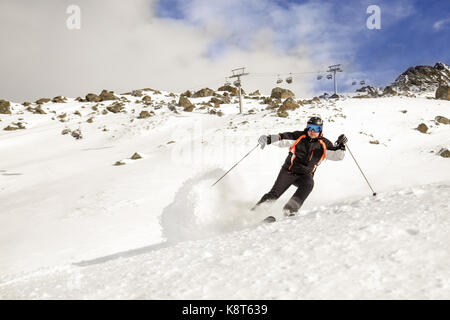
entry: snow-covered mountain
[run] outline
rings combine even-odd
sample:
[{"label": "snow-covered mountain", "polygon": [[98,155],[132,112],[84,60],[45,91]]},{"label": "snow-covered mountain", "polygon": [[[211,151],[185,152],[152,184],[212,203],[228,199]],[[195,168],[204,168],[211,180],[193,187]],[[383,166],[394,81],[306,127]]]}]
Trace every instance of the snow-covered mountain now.
[{"label": "snow-covered mountain", "polygon": [[438,62],[433,66],[417,66],[409,68],[404,72],[389,86],[385,90],[386,93],[392,92],[391,90],[401,94],[415,94],[420,93],[435,92],[439,85],[450,85],[450,67],[444,63]]},{"label": "snow-covered mountain", "polygon": [[[338,100],[286,100],[257,95],[243,97],[244,114],[239,114],[238,99],[231,92],[217,91],[190,96],[148,89],[118,95],[108,91],[75,99],[62,97],[23,104],[0,101],[0,281],[0,299],[34,298],[241,299],[359,298],[449,298],[450,278],[449,229],[450,161],[447,157],[450,143],[450,102],[422,97],[384,97],[373,99],[345,97]],[[255,146],[260,135],[303,129],[308,118],[319,114],[325,121],[324,135],[333,142],[341,132],[347,135],[350,149],[378,194],[374,198],[349,153],[342,162],[324,162],[317,170],[314,189],[298,216],[269,225],[259,223],[268,213],[281,218],[281,208],[295,189],[290,189],[274,204],[252,213],[249,209],[272,185],[288,150],[272,146],[255,150],[215,186],[210,185]]]}]

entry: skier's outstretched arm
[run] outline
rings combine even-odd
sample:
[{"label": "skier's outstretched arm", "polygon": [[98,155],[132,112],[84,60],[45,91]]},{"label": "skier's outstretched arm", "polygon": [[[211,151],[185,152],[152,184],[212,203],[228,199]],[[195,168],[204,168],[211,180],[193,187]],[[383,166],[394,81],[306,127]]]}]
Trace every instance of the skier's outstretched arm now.
[{"label": "skier's outstretched arm", "polygon": [[287,140],[296,140],[304,133],[301,131],[296,131],[292,132],[286,132],[277,134],[265,135],[260,136],[259,140],[258,141],[261,146],[262,150],[266,145],[276,143],[277,146],[282,147],[290,146],[292,145],[292,141],[284,141]]},{"label": "skier's outstretched arm", "polygon": [[344,134],[340,135],[337,141],[333,145],[328,139],[324,138],[323,139],[323,140],[326,144],[327,149],[327,153],[325,159],[331,160],[334,161],[339,161],[344,159],[345,155],[345,143],[349,140],[343,135]]}]

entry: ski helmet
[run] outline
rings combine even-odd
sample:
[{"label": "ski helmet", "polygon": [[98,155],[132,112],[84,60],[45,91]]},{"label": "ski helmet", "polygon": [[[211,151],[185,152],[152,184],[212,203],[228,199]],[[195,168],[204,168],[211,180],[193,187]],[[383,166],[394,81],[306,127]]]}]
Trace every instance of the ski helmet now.
[{"label": "ski helmet", "polygon": [[322,135],[323,126],[323,122],[321,118],[319,117],[312,117],[308,120],[307,125],[305,130],[308,131],[312,130],[321,134]]},{"label": "ski helmet", "polygon": [[323,126],[323,120],[319,117],[318,117],[314,116],[316,117],[312,117],[308,120],[307,124],[312,124],[316,125]]}]

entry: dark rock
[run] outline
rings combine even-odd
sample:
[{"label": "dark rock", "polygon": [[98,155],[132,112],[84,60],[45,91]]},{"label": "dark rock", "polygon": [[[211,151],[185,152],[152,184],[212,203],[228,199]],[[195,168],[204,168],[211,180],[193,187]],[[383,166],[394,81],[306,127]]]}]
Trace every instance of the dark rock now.
[{"label": "dark rock", "polygon": [[438,152],[438,156],[439,155],[442,157],[446,158],[450,158],[450,150],[446,149],[442,149]]},{"label": "dark rock", "polygon": [[9,101],[4,100],[0,100],[0,114],[11,114],[10,103]]},{"label": "dark rock", "polygon": [[52,101],[54,103],[66,103],[67,99],[65,97],[59,96],[57,96],[53,98]]},{"label": "dark rock", "polygon": [[435,93],[435,98],[437,99],[446,100],[450,100],[450,87],[442,85],[438,87]]},{"label": "dark rock", "polygon": [[[217,89],[217,91],[225,91],[230,93],[232,97],[233,96],[237,96],[239,93],[239,89],[230,85],[225,85]],[[241,93],[244,94],[245,94],[242,89],[241,88]]]},{"label": "dark rock", "polygon": [[146,94],[143,98],[142,96],[142,102],[146,104],[152,103],[151,102],[151,97],[147,95]]},{"label": "dark rock", "polygon": [[131,95],[137,97],[141,97],[143,95],[142,90],[133,90],[131,93]]},{"label": "dark rock", "polygon": [[138,118],[141,119],[143,119],[151,117],[153,114],[154,116],[154,112],[152,110],[151,112],[147,111],[141,111]]},{"label": "dark rock", "polygon": [[446,124],[450,124],[450,120],[447,118],[443,116],[436,116],[435,118],[435,122],[436,121],[439,123]]},{"label": "dark rock", "polygon": [[102,90],[99,97],[100,97],[101,101],[116,100],[120,99],[119,98],[115,96],[113,91]]},{"label": "dark rock", "polygon": [[189,105],[191,106],[186,106],[183,111],[187,112],[191,112],[193,111],[195,107],[194,105]]},{"label": "dark rock", "polygon": [[124,108],[124,104],[119,102],[115,102],[105,109],[113,113],[117,113],[121,112]]},{"label": "dark rock", "polygon": [[142,159],[142,156],[140,155],[136,152],[136,154],[135,152],[131,158],[133,160]]},{"label": "dark rock", "polygon": [[293,98],[287,98],[283,103],[281,107],[279,109],[280,111],[293,110],[294,110],[300,107],[300,105],[299,104],[295,102]]},{"label": "dark rock", "polygon": [[86,95],[86,101],[89,102],[101,102],[102,100],[98,95],[91,93],[90,93]]},{"label": "dark rock", "polygon": [[180,96],[178,104],[178,106],[183,107],[185,108],[190,107],[193,105],[190,101],[186,96]]},{"label": "dark rock", "polygon": [[78,139],[82,139],[83,138],[81,132],[81,131],[82,130],[78,129],[76,130],[75,130],[71,132],[71,136],[78,140]]},{"label": "dark rock", "polygon": [[428,127],[427,128],[426,124],[422,123],[421,124],[420,123],[416,129],[417,130],[421,132],[422,133],[427,133]]},{"label": "dark rock", "polygon": [[191,91],[188,90],[181,94],[181,96],[189,97],[188,98],[192,96],[192,95]]},{"label": "dark rock", "polygon": [[47,98],[42,98],[34,102],[37,104],[43,104],[51,101],[51,99]]},{"label": "dark rock", "polygon": [[2,130],[8,131],[12,131],[22,129],[26,129],[26,127],[20,122],[16,122],[18,123],[13,123],[10,125],[9,125],[5,128]]},{"label": "dark rock", "polygon": [[192,97],[194,98],[203,97],[213,96],[215,92],[212,89],[208,88],[203,88],[195,93]]},{"label": "dark rock", "polygon": [[397,93],[393,88],[392,86],[386,86],[384,90],[383,91],[383,96],[388,96],[397,95]]},{"label": "dark rock", "polygon": [[284,117],[284,118],[289,116],[289,115],[286,111],[280,110],[278,110],[277,115],[279,117]]}]

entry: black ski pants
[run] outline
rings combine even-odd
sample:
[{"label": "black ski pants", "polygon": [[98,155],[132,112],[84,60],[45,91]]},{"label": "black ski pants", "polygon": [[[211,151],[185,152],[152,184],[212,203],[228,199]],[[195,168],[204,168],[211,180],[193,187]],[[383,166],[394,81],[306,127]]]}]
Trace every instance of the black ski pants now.
[{"label": "black ski pants", "polygon": [[295,214],[300,208],[313,189],[314,183],[313,177],[310,175],[303,175],[293,174],[283,167],[282,167],[274,184],[271,190],[263,196],[259,202],[255,205],[257,206],[267,201],[273,201],[277,199],[292,185],[296,186],[297,189],[291,198],[282,209],[288,213]]}]

